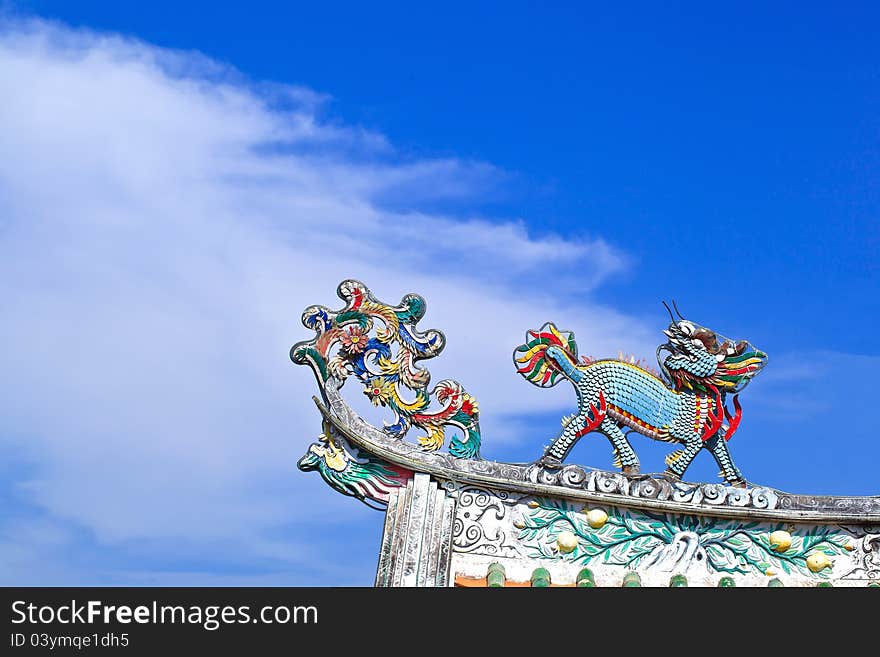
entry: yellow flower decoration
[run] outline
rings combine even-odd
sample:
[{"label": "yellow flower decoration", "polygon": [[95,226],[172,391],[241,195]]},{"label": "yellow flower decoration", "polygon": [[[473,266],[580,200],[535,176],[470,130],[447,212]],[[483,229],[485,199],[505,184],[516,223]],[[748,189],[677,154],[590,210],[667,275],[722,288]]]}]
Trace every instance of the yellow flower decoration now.
[{"label": "yellow flower decoration", "polygon": [[372,378],[365,387],[364,392],[373,404],[377,406],[380,405],[386,406],[389,401],[395,397],[396,393],[393,383],[379,378]]}]

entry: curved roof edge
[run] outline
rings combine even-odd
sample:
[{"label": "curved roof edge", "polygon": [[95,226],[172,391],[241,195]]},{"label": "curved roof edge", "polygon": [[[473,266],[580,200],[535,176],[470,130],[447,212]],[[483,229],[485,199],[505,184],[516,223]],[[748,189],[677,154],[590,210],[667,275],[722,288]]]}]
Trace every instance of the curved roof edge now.
[{"label": "curved roof edge", "polygon": [[511,463],[463,458],[437,452],[426,452],[418,446],[392,437],[366,421],[350,407],[339,392],[340,383],[331,376],[323,388],[326,403],[314,397],[315,402],[326,421],[348,440],[370,454],[399,468],[429,474],[437,479],[477,485],[547,497],[561,497],[652,511],[731,517],[825,523],[880,523],[880,496],[820,496],[792,494],[768,487],[737,488],[721,484],[679,482],[654,474],[627,475],[570,464],[554,470],[534,463]]}]

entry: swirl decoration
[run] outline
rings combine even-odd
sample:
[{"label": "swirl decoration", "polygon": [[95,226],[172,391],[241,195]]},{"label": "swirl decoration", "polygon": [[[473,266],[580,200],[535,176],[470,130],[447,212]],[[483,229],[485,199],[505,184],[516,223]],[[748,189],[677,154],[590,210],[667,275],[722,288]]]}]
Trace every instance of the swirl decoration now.
[{"label": "swirl decoration", "polygon": [[875,580],[880,580],[880,535],[866,536],[863,540],[862,545],[862,549],[864,556],[862,562],[866,576],[870,579]]},{"label": "swirl decoration", "polygon": [[[302,323],[317,333],[314,339],[298,343],[291,350],[292,362],[310,366],[322,388],[332,376],[342,382],[353,376],[364,386],[363,392],[375,405],[389,408],[394,413],[394,423],[385,423],[384,431],[393,438],[400,439],[414,426],[425,432],[417,440],[425,451],[436,451],[444,445],[447,425],[458,429],[461,435],[453,435],[448,451],[455,457],[478,459],[481,439],[477,401],[453,380],[442,380],[429,393],[430,372],[418,366],[418,362],[437,356],[445,346],[445,338],[440,331],[432,329],[421,332],[415,326],[426,311],[425,299],[415,294],[407,294],[396,307],[379,302],[364,284],[354,280],[346,280],[339,285],[337,293],[346,305],[342,310],[334,312],[323,306],[310,306],[303,312]],[[442,406],[438,411],[429,411],[432,396]]]},{"label": "swirl decoration", "polygon": [[504,528],[509,509],[522,500],[524,496],[515,496],[505,491],[492,491],[472,486],[460,487],[449,481],[445,487],[448,493],[457,499],[456,515],[453,524],[452,542],[456,551],[462,553],[472,552],[497,556],[522,557],[519,546],[511,540]]},{"label": "swirl decoration", "polygon": [[840,579],[865,579],[875,582],[880,582],[880,525],[863,527],[855,526],[847,528],[857,536],[861,536],[855,567]]},{"label": "swirl decoration", "polygon": [[[850,535],[831,526],[817,526],[791,537],[791,544],[781,553],[771,543],[771,532],[784,529],[786,524],[765,524],[688,515],[659,514],[612,509],[599,527],[591,526],[585,512],[564,501],[536,500],[529,505],[529,509],[515,525],[520,530],[518,538],[526,547],[532,557],[564,560],[586,564],[594,561],[633,568],[661,560],[681,542],[693,543],[692,554],[711,570],[724,573],[765,574],[769,569],[826,580],[831,572],[824,568],[815,573],[809,566],[808,559],[817,552],[827,556],[845,556],[849,561]],[[572,532],[576,538],[576,545],[571,551],[561,552],[556,549],[557,540],[563,531]]]}]

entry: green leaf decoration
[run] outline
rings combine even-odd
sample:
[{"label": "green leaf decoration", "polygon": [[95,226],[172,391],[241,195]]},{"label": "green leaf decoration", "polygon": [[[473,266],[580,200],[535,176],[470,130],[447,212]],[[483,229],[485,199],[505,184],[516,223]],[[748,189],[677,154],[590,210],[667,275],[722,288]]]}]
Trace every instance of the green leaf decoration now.
[{"label": "green leaf decoration", "polygon": [[[633,568],[657,550],[674,542],[677,535],[683,532],[697,534],[709,568],[720,573],[762,574],[769,569],[821,579],[830,577],[829,568],[814,574],[806,565],[807,558],[816,551],[834,557],[847,554],[849,535],[833,526],[814,526],[792,536],[791,546],[783,552],[778,552],[770,545],[769,536],[772,531],[785,529],[783,524],[763,525],[758,521],[740,522],[704,517],[632,512],[624,509],[608,509],[609,517],[604,525],[596,530],[590,527],[582,510],[564,501],[541,500],[536,507],[525,514],[519,539],[534,557],[556,559],[582,564],[596,562]],[[570,531],[577,537],[577,546],[570,553],[560,553],[556,548],[556,540],[562,531]]]}]

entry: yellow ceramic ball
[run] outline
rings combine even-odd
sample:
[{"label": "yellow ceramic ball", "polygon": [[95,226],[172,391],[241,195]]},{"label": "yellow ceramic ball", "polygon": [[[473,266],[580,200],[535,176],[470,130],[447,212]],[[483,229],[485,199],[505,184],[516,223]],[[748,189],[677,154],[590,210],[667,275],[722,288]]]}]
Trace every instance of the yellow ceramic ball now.
[{"label": "yellow ceramic ball", "polygon": [[833,563],[827,555],[821,552],[817,552],[810,555],[806,560],[806,564],[812,572],[817,573],[826,568],[832,567]]},{"label": "yellow ceramic ball", "polygon": [[589,526],[594,529],[600,529],[608,521],[608,514],[604,511],[600,509],[591,509],[586,515]]},{"label": "yellow ceramic ball", "polygon": [[769,543],[774,550],[781,553],[787,551],[790,547],[792,543],[792,537],[789,532],[782,530],[778,530],[771,533],[769,539]]},{"label": "yellow ceramic ball", "polygon": [[565,530],[560,533],[557,538],[557,549],[563,553],[568,553],[573,551],[578,545],[577,537],[571,531]]}]

